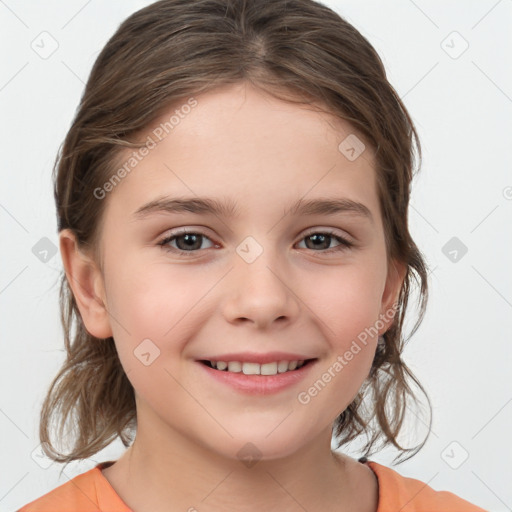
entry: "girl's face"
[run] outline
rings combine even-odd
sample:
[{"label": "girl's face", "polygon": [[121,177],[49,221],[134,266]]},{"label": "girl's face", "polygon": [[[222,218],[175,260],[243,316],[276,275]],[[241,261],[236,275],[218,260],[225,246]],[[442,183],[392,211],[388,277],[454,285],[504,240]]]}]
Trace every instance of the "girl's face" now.
[{"label": "girl's face", "polygon": [[[369,373],[379,333],[385,332],[392,322],[393,306],[403,281],[403,267],[388,265],[376,184],[373,155],[368,145],[362,152],[351,126],[310,108],[282,102],[244,83],[211,91],[172,108],[143,134],[149,149],[130,162],[133,151],[127,151],[117,168],[131,169],[105,197],[107,201],[100,242],[104,268],[101,296],[108,312],[104,317],[82,313],[89,332],[114,337],[120,360],[134,388],[137,402],[138,435],[162,439],[179,437],[225,457],[238,458],[245,454],[271,459],[290,455],[309,443],[330,440],[332,421],[351,403]],[[285,367],[271,362],[314,359],[301,369],[271,376],[240,374],[206,367],[205,360],[267,363],[263,371],[271,373]],[[257,370],[259,365],[245,365],[246,372]]]}]

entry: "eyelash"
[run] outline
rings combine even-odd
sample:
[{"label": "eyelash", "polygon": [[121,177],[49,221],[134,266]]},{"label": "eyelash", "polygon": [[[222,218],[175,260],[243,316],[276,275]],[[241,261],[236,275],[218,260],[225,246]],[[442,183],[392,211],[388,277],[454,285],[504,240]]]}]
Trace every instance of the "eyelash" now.
[{"label": "eyelash", "polygon": [[[166,245],[180,236],[191,234],[201,236],[210,240],[208,236],[200,232],[189,230],[181,230],[183,231],[176,232],[166,237],[157,244],[168,252],[173,252],[182,257],[188,257],[194,253],[199,252],[199,250],[186,251],[167,246]],[[333,238],[341,244],[334,248],[316,251],[311,249],[310,250],[314,252],[329,253],[333,253],[350,249],[355,245],[353,243],[330,230],[323,231],[313,231],[309,232],[302,237],[300,241],[301,241],[315,234],[326,235]]]}]

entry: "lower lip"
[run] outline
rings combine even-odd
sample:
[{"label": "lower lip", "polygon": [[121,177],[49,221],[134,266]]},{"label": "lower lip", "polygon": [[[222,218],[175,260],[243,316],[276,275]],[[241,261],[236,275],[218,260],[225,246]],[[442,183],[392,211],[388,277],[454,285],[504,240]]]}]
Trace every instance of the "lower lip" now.
[{"label": "lower lip", "polygon": [[317,361],[313,360],[296,370],[286,372],[279,374],[267,376],[261,375],[246,375],[241,372],[237,373],[226,371],[216,370],[200,362],[196,362],[200,366],[214,379],[230,386],[236,390],[244,393],[258,395],[266,395],[273,394],[293,386],[303,380]]}]

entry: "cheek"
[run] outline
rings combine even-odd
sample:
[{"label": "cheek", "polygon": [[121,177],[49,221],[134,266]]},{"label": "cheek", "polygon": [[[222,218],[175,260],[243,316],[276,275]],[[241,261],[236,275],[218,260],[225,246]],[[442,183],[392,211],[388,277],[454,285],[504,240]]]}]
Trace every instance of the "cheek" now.
[{"label": "cheek", "polygon": [[119,272],[111,272],[112,319],[111,323],[118,355],[125,372],[140,399],[156,410],[167,410],[169,406],[182,390],[173,375],[179,380],[180,366],[169,364],[170,361],[179,361],[180,354],[189,336],[190,322],[186,322],[194,311],[193,306],[204,293],[196,289],[183,272],[171,272],[170,267],[162,264],[140,264],[126,260],[118,264]]},{"label": "cheek", "polygon": [[371,266],[359,265],[339,269],[316,279],[313,293],[309,292],[307,304],[320,320],[319,324],[323,329],[326,339],[330,340],[333,347],[343,352],[346,346],[361,333],[366,331],[375,324],[379,317],[383,287],[383,275],[386,270],[375,265]]},{"label": "cheek", "polygon": [[[208,299],[207,292],[214,286],[216,278],[211,272],[207,275],[184,265],[177,270],[169,265],[126,261],[118,262],[117,270],[111,273],[109,309],[112,317],[111,324],[120,357],[130,367],[133,363],[133,354],[144,340],[150,339],[159,349],[154,352],[177,354],[182,351],[187,341],[199,327],[203,317],[197,313],[206,307]],[[146,341],[150,350],[152,345]]]},{"label": "cheek", "polygon": [[315,293],[309,295],[308,305],[318,320],[317,324],[322,331],[329,353],[324,363],[315,370],[302,389],[303,395],[299,396],[299,403],[315,403],[319,411],[324,407],[327,415],[333,419],[339,414],[352,402],[370,371],[375,352],[378,334],[377,322],[379,318],[385,268],[373,262],[373,266],[365,265],[353,265],[338,269],[330,275],[326,275],[316,280]]},{"label": "cheek", "polygon": [[112,274],[111,290],[113,301],[113,308],[119,317],[119,321],[124,320],[129,331],[140,333],[146,331],[144,335],[152,334],[156,336],[161,336],[175,324],[190,307],[190,303],[198,300],[204,294],[204,290],[198,288],[197,280],[190,272],[182,271],[172,271],[170,267],[160,263],[127,261],[119,263],[119,270]]}]

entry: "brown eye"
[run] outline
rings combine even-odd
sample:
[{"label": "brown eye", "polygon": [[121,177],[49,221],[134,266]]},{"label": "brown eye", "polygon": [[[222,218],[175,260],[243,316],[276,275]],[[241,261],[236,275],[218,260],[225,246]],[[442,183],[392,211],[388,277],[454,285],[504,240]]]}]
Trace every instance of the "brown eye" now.
[{"label": "brown eye", "polygon": [[[207,236],[201,233],[189,231],[182,231],[182,232],[171,234],[157,244],[169,251],[181,253],[192,253],[200,250],[204,239],[210,240]],[[176,247],[169,245],[174,242]]]},{"label": "brown eye", "polygon": [[[311,250],[323,252],[333,252],[347,249],[353,246],[353,244],[344,238],[332,232],[311,232],[302,239],[306,241],[306,248]],[[339,242],[337,246],[331,248],[330,246],[333,241]]]}]

